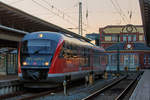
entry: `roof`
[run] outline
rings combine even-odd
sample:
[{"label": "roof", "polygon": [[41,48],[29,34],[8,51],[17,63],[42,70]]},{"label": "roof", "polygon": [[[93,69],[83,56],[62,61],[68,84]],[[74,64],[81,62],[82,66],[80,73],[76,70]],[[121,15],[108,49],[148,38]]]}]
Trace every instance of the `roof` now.
[{"label": "roof", "polygon": [[150,46],[150,0],[139,0],[140,2],[141,12],[142,18],[144,29],[144,31],[146,39],[147,45]]},{"label": "roof", "polygon": [[81,38],[87,41],[91,41],[90,40],[73,32],[70,31],[58,26],[51,23],[43,20],[37,17],[31,15],[16,8],[15,8],[3,3],[0,0],[0,24],[4,26],[16,29],[21,30],[25,32],[29,32],[42,31],[49,31],[60,32],[73,35],[74,37]]},{"label": "roof", "polygon": [[[48,32],[44,31],[46,32],[42,31],[44,32],[32,32],[32,34],[29,34],[25,35],[23,39],[22,40],[22,41],[29,40],[38,39],[36,38],[41,39],[49,39],[53,40],[57,42],[60,42],[58,41],[62,38],[62,34],[60,34],[57,32]],[[42,37],[39,36],[42,34]]]},{"label": "roof", "polygon": [[[107,48],[106,47],[106,51],[117,51],[119,45],[119,51],[129,51],[129,49],[125,49],[125,47],[127,43],[125,41],[124,43],[114,44],[110,46]],[[142,50],[140,51],[146,50],[150,50],[150,46],[149,48],[146,44],[142,43],[133,43],[133,49],[130,49],[130,52],[132,50],[133,51],[137,51]]]},{"label": "roof", "polygon": [[25,35],[29,33],[21,30],[19,30],[12,28],[1,25],[0,24],[0,29],[3,30],[5,30],[18,33],[20,34],[24,34]]},{"label": "roof", "polygon": [[[41,39],[41,40],[45,39],[48,40],[46,39],[52,40],[58,43],[60,40],[65,40],[75,44],[79,44],[83,46],[81,47],[85,46],[88,46],[90,48],[94,48],[92,49],[104,51],[104,49],[102,47],[96,46],[88,42],[84,41],[80,39],[74,38],[68,35],[64,34],[60,34],[57,32],[50,32],[42,31],[40,32],[34,32],[31,34],[24,35],[26,36],[21,40],[23,41],[30,40]],[[42,34],[42,37],[39,36]]]},{"label": "roof", "polygon": [[103,31],[101,32],[108,33],[129,33],[128,31],[127,30],[128,26],[132,26],[133,29],[132,32],[129,32],[131,33],[135,33],[139,32],[140,33],[144,33],[143,30],[143,26],[141,25],[133,25],[129,24],[127,25],[109,25],[103,28],[101,28],[99,29]]}]

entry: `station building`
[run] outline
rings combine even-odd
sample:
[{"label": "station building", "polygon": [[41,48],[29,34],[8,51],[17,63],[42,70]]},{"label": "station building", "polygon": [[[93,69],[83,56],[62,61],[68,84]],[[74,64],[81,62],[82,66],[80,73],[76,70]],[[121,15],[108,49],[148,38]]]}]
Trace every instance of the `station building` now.
[{"label": "station building", "polygon": [[106,51],[108,54],[108,65],[107,70],[116,70],[117,68],[117,57],[119,57],[119,66],[120,70],[124,70],[125,67],[128,67],[129,70],[134,70],[138,67],[142,69],[146,68],[150,68],[150,47],[147,47],[145,43],[144,33],[143,30],[143,26],[139,25],[134,25],[128,24],[130,25],[116,25],[118,26],[112,25],[108,26],[99,29],[100,35],[100,46],[104,47]]}]

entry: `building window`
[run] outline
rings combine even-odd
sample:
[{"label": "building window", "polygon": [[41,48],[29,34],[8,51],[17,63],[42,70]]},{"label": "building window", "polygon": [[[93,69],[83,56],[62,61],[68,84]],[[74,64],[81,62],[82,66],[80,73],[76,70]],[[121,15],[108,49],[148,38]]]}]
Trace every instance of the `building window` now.
[{"label": "building window", "polygon": [[129,59],[128,55],[124,55],[124,65],[129,65]]},{"label": "building window", "polygon": [[120,64],[123,65],[124,63],[124,55],[120,55]]},{"label": "building window", "polygon": [[146,64],[146,56],[144,56],[144,64]]},{"label": "building window", "polygon": [[112,62],[112,55],[109,55],[109,63],[111,66]]},{"label": "building window", "polygon": [[128,36],[128,41],[131,42],[131,35]]},{"label": "building window", "polygon": [[135,58],[134,60],[134,55],[129,55],[129,61],[130,65],[134,65],[135,63],[134,62]]},{"label": "building window", "polygon": [[117,41],[117,37],[114,35],[112,35],[112,41]]},{"label": "building window", "polygon": [[137,64],[138,64],[138,56],[136,55],[134,55],[134,60],[135,58],[134,63]]},{"label": "building window", "polygon": [[127,41],[127,36],[125,35],[123,35],[123,41]]},{"label": "building window", "polygon": [[111,36],[105,36],[105,41],[111,41]]},{"label": "building window", "polygon": [[111,58],[111,63],[112,65],[116,65],[117,63],[117,56],[116,55],[112,55]]},{"label": "building window", "polygon": [[145,36],[143,40],[145,41]]},{"label": "building window", "polygon": [[148,64],[150,64],[150,56],[148,56]]},{"label": "building window", "polygon": [[136,39],[136,35],[133,35],[133,40],[135,43]]},{"label": "building window", "polygon": [[139,35],[139,41],[143,41],[143,35]]}]

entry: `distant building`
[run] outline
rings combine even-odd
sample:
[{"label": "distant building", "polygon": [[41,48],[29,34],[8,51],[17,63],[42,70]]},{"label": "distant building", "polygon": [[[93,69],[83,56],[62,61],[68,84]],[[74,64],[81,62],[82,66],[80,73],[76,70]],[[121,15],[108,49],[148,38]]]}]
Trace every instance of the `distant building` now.
[{"label": "distant building", "polygon": [[97,33],[92,33],[90,34],[86,34],[86,38],[88,38],[92,40],[92,44],[93,43],[98,46],[99,46],[99,35],[101,34]]},{"label": "distant building", "polygon": [[97,33],[92,33],[90,34],[86,34],[86,38],[88,38],[92,40],[94,40],[98,38],[99,36],[99,34]]},{"label": "distant building", "polygon": [[144,36],[143,27],[140,25],[134,25],[128,24],[130,25],[122,25],[114,26],[116,25],[108,26],[99,29],[100,35],[100,46],[104,47],[106,51],[108,54],[108,65],[107,70],[116,70],[117,68],[117,56],[119,53],[119,64],[120,70],[124,70],[125,67],[128,67],[130,71],[131,70],[134,70],[138,67],[143,68],[150,68],[150,48],[146,46]]},{"label": "distant building", "polygon": [[119,25],[117,26],[113,25],[111,26],[107,26],[103,28],[101,28],[99,29],[100,35],[100,42],[101,40],[100,45],[103,46],[105,48],[106,48],[112,45],[117,43],[118,39],[118,35],[119,37],[119,42],[133,43],[137,43],[137,42],[141,43],[145,43],[144,36],[143,27],[140,25],[128,25],[122,26],[124,25]]}]

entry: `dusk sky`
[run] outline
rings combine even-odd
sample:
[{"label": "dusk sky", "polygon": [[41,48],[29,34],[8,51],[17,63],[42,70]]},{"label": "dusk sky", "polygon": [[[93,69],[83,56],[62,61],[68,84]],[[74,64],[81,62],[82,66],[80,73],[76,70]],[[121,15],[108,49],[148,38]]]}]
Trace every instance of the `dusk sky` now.
[{"label": "dusk sky", "polygon": [[141,19],[140,9],[139,4],[139,0],[0,0],[1,1],[7,4],[15,7],[28,13],[38,17],[45,20],[49,22],[57,25],[66,29],[71,28],[73,29],[70,31],[78,32],[77,28],[78,26],[78,5],[79,1],[81,1],[83,5],[83,24],[84,34],[87,33],[98,32],[99,28],[100,27],[104,27],[108,25],[122,25],[131,24],[140,25],[142,24]]}]

